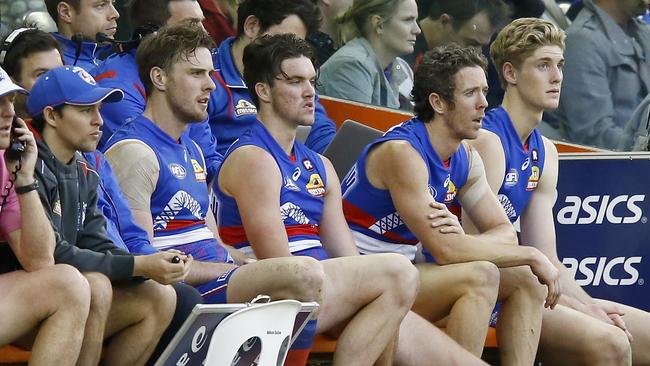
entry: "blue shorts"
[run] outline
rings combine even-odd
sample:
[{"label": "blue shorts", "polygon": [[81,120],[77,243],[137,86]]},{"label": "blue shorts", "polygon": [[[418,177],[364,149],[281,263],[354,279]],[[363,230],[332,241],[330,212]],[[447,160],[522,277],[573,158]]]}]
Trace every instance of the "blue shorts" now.
[{"label": "blue shorts", "polygon": [[186,244],[171,247],[167,249],[175,249],[183,252],[188,255],[192,255],[195,260],[210,262],[225,263],[230,263],[234,264],[235,262],[226,249],[220,245],[218,243],[215,239],[206,239]]},{"label": "blue shorts", "polygon": [[489,324],[490,327],[496,327],[497,321],[498,321],[498,317],[501,305],[501,303],[499,302],[497,302],[490,317]]},{"label": "blue shorts", "polygon": [[321,247],[317,247],[301,250],[302,251],[293,252],[292,255],[297,256],[306,256],[314,258],[320,261],[325,260],[330,258],[327,253],[322,246]]},{"label": "blue shorts", "polygon": [[217,278],[210,281],[202,284],[196,287],[207,304],[223,304],[227,303],[227,288],[231,277],[235,272],[238,267],[231,269],[223,274]]}]

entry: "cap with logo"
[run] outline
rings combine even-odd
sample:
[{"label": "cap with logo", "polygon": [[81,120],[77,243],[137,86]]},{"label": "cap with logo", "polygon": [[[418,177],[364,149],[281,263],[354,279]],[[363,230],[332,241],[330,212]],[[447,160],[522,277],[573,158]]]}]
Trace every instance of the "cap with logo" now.
[{"label": "cap with logo", "polygon": [[13,92],[17,92],[25,94],[29,93],[24,89],[14,83],[6,72],[0,66],[0,97]]},{"label": "cap with logo", "polygon": [[77,66],[63,66],[50,70],[40,76],[32,88],[27,103],[28,113],[34,118],[41,115],[45,107],[56,107],[64,104],[80,106],[87,106],[96,104],[100,102],[118,102],[122,100],[123,96],[123,92],[119,89],[107,88],[99,87],[93,77],[83,69]]}]

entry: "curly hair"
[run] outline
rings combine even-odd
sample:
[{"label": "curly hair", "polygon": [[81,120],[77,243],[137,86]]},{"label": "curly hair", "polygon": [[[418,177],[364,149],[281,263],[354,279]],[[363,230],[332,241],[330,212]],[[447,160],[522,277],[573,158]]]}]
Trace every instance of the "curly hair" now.
[{"label": "curly hair", "polygon": [[454,43],[434,48],[426,53],[414,76],[414,85],[411,93],[415,104],[414,109],[415,116],[425,122],[429,122],[434,117],[435,112],[429,102],[429,97],[433,92],[439,95],[454,109],[455,75],[462,69],[466,67],[481,67],[485,72],[487,65],[487,59],[481,54],[480,49],[473,47],[462,47]]},{"label": "curly hair", "polygon": [[521,18],[515,20],[510,23],[499,32],[495,40],[490,47],[490,55],[498,73],[502,87],[505,89],[507,84],[503,75],[503,66],[506,62],[510,62],[513,66],[518,67],[522,64],[525,59],[534,53],[536,49],[545,46],[557,46],[564,50],[565,46],[565,33],[551,22],[537,18]]}]

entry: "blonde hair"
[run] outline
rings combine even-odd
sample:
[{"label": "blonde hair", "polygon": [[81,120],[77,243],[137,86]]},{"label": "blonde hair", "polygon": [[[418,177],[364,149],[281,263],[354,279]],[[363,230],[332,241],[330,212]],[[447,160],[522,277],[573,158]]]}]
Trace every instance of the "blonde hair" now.
[{"label": "blonde hair", "polygon": [[399,5],[403,0],[354,0],[353,4],[341,15],[336,19],[339,25],[337,35],[337,46],[340,46],[357,37],[364,36],[365,29],[369,20],[372,15],[378,15],[385,21],[389,20],[395,13]]},{"label": "blonde hair", "polygon": [[525,59],[531,55],[540,47],[552,45],[557,46],[564,50],[565,46],[565,33],[551,22],[537,18],[521,18],[513,21],[504,27],[498,34],[495,40],[490,47],[490,55],[498,73],[502,87],[505,89],[507,84],[503,75],[503,66],[506,62],[510,62],[513,66],[518,67],[522,64]]}]

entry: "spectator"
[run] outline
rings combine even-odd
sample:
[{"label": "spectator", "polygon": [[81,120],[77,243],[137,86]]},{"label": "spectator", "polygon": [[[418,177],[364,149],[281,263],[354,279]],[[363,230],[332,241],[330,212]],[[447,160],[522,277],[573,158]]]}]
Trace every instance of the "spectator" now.
[{"label": "spectator", "polygon": [[[116,246],[128,250],[132,253],[149,254],[157,252],[149,242],[147,233],[136,224],[128,206],[116,182],[110,167],[101,153],[96,151],[84,153],[91,167],[99,173],[100,179],[97,190],[99,211],[103,213],[106,219],[107,228],[107,234]],[[7,68],[9,75],[20,86],[29,91],[41,74],[62,65],[62,59],[58,49],[58,44],[51,34],[39,30],[24,28],[15,32],[19,33],[9,41],[5,41],[5,51],[4,64]],[[201,302],[200,294],[191,287],[183,284],[173,284],[177,294],[176,310],[172,322],[161,339],[157,349],[152,356],[153,360],[161,353],[187,317],[196,303]],[[26,98],[19,98],[15,104],[16,110],[24,111],[24,114],[17,113],[20,117],[27,118]]]},{"label": "spectator", "polygon": [[[322,267],[314,260],[286,258],[270,261],[260,261],[237,267],[215,237],[214,219],[209,209],[209,196],[206,181],[205,164],[201,151],[185,131],[193,121],[203,120],[207,115],[207,101],[214,84],[210,76],[212,65],[210,51],[211,39],[197,22],[185,22],[163,29],[155,35],[148,37],[138,49],[137,58],[140,75],[144,83],[148,101],[144,114],[123,126],[110,141],[106,152],[139,226],[146,230],[153,245],[160,249],[176,249],[194,256],[195,260],[186,281],[197,288],[209,303],[247,302],[261,292],[275,298],[296,298],[303,301],[319,301]],[[249,262],[241,255],[240,265]]]},{"label": "spectator", "polygon": [[540,123],[544,109],[558,108],[562,78],[564,32],[550,22],[534,18],[523,18],[512,22],[500,31],[491,47],[491,53],[506,91],[502,106],[488,112],[483,120],[483,129],[471,143],[482,156],[486,167],[488,181],[512,223],[518,222],[521,230],[520,245],[534,247],[543,252],[560,273],[560,282],[563,290],[562,303],[552,311],[544,310],[538,358],[544,364],[597,365],[630,365],[630,343],[626,336],[627,327],[636,334],[632,344],[634,365],[648,364],[650,351],[640,344],[648,344],[648,313],[619,304],[590,298],[559,259],[556,251],[553,213],[558,175],[558,153],[553,143],[541,135],[536,126]]},{"label": "spectator", "polygon": [[236,34],[237,0],[198,0],[201,8],[206,16],[202,23],[213,39],[216,45],[218,45],[224,40],[229,37],[234,37]]},{"label": "spectator", "polygon": [[[487,103],[485,97],[487,86],[485,75],[486,60],[477,48],[449,44],[428,52],[417,70],[413,92],[417,117],[392,129],[383,137],[368,145],[344,180],[343,191],[345,215],[359,249],[366,254],[392,252],[402,253],[413,261],[417,243],[421,242],[427,261],[439,265],[423,264],[418,267],[421,280],[416,312],[433,322],[449,314],[448,327],[453,338],[474,354],[480,355],[492,308],[484,309],[489,302],[465,302],[462,297],[476,298],[476,278],[482,278],[481,295],[489,289],[490,279],[496,278],[500,306],[498,333],[502,365],[533,365],[537,348],[543,307],[554,307],[560,298],[559,272],[539,250],[516,246],[516,233],[487,185],[481,160],[462,140],[476,138]],[[472,236],[463,233],[432,232],[424,217],[428,210],[427,201],[433,198],[440,203],[449,204],[457,200],[463,204],[463,219],[469,217],[486,233]],[[384,230],[376,230],[378,223],[390,221],[392,217],[400,217]],[[548,291],[541,288],[540,283],[547,285]],[[450,315],[445,309],[454,309]]]},{"label": "spectator", "polygon": [[[57,234],[57,242],[54,254],[57,262],[71,264],[91,278],[91,314],[94,307],[99,319],[90,327],[86,327],[84,347],[88,347],[87,358],[82,363],[95,364],[99,361],[103,339],[109,339],[102,361],[107,364],[140,365],[146,362],[170,322],[174,311],[175,295],[172,288],[161,284],[175,283],[185,278],[192,262],[191,258],[180,253],[164,252],[136,257],[116,247],[106,234],[105,220],[96,207],[98,176],[89,166],[81,153],[94,150],[99,139],[101,120],[99,113],[100,103],[121,100],[121,90],[99,88],[92,77],[80,67],[62,66],[46,72],[35,83],[27,102],[27,109],[33,119],[32,125],[41,137],[37,142],[39,148],[36,175],[39,185],[39,194]],[[182,260],[178,264],[171,261],[176,255]]]},{"label": "spectator", "polygon": [[[391,254],[359,256],[342,214],[339,182],[331,162],[295,140],[296,126],[313,124],[316,74],[314,51],[306,41],[289,34],[261,36],[244,49],[244,80],[254,93],[252,97],[259,110],[257,122],[230,147],[219,173],[218,184],[215,188],[219,202],[220,231],[226,244],[237,247],[258,258],[309,256],[321,260],[325,273],[325,297],[319,320],[320,330],[331,333],[333,324],[342,332],[338,339],[334,362],[344,365],[372,365],[392,339],[390,334],[400,328],[396,364],[430,364],[432,359],[443,364],[480,364],[479,359],[465,351],[425,320],[408,311],[416,284],[409,261],[402,256]],[[378,364],[392,365],[391,358],[384,353]]]},{"label": "spectator", "polygon": [[[209,121],[212,132],[218,140],[218,152],[223,154],[231,144],[255,123],[257,110],[251,99],[250,91],[242,80],[243,66],[242,57],[245,46],[258,37],[265,34],[292,33],[304,38],[310,33],[318,29],[320,18],[319,9],[313,4],[313,0],[243,0],[238,7],[238,34],[236,38],[229,38],[222,42],[213,58],[215,69],[214,77],[216,84],[216,90],[212,92],[209,107]],[[316,152],[323,152],[333,138],[336,131],[334,123],[327,115],[316,97],[316,120],[304,144]]]},{"label": "spectator", "polygon": [[650,91],[650,28],[637,18],[648,9],[648,1],[584,0],[584,7],[567,31],[565,56],[564,79],[558,113],[547,113],[545,119],[557,120],[569,141],[610,149],[631,145],[632,136],[624,132],[624,127],[640,103]]},{"label": "spectator", "polygon": [[325,95],[358,102],[392,108],[413,109],[409,94],[413,84],[412,70],[406,62],[398,57],[411,53],[420,30],[417,24],[417,6],[414,0],[356,0],[340,19],[342,25],[341,39],[345,44],[322,66],[320,80],[318,87],[319,92]]},{"label": "spectator", "polygon": [[[33,136],[23,121],[15,117],[13,106],[15,93],[27,93],[24,89],[14,84],[4,70],[0,67],[0,124],[2,128],[0,138],[0,183],[2,190],[0,198],[0,286],[2,293],[0,300],[0,313],[3,317],[0,329],[0,345],[27,338],[31,346],[30,365],[58,365],[71,366],[76,364],[81,349],[85,325],[89,310],[90,294],[88,283],[74,267],[54,263],[55,237],[36,192],[38,186],[33,175],[37,156],[37,147]],[[24,143],[24,151],[18,162],[5,152],[14,137]],[[47,299],[47,301],[35,301],[35,299]]]},{"label": "spectator", "polygon": [[319,63],[319,65],[323,65],[335,52],[341,45],[338,39],[338,28],[336,19],[344,13],[352,4],[352,0],[316,0],[323,16],[319,29],[308,34],[307,39],[316,49]]},{"label": "spectator", "polygon": [[453,42],[463,46],[483,47],[489,44],[492,35],[497,28],[507,21],[510,11],[507,5],[501,0],[436,0],[427,9],[426,16],[419,21],[422,32],[417,38],[413,53],[403,58],[415,69],[420,62],[425,52],[430,49]]},{"label": "spectator", "polygon": [[[102,63],[93,72],[100,86],[105,87],[122,89],[126,97],[118,103],[104,105],[101,111],[104,122],[102,129],[103,134],[98,147],[102,150],[114,132],[125,123],[141,115],[145,109],[146,99],[144,88],[138,74],[135,56],[137,51],[137,43],[129,49],[111,56]],[[132,25],[141,32],[141,36],[147,36],[157,29],[165,25],[173,25],[185,20],[203,20],[203,14],[197,0],[133,0],[128,7]],[[191,124],[190,131],[191,136],[200,146],[208,164],[208,180],[211,181],[222,159],[221,155],[216,152],[217,142],[207,123]]]},{"label": "spectator", "polygon": [[48,11],[58,28],[58,32],[51,33],[61,45],[65,64],[79,66],[89,72],[100,63],[98,59],[99,55],[110,50],[111,46],[102,46],[96,42],[96,34],[103,33],[111,39],[117,31],[117,21],[119,14],[115,8],[113,0],[44,0]]}]

